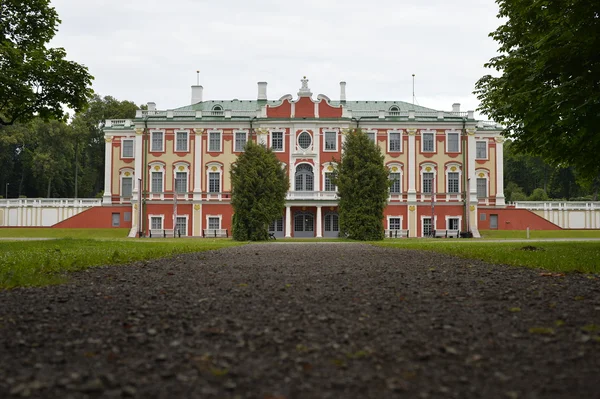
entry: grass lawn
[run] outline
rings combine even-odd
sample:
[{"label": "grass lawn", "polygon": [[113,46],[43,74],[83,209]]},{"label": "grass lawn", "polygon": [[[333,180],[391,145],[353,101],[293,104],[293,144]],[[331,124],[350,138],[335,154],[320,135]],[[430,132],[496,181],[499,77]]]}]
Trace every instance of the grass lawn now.
[{"label": "grass lawn", "polygon": [[[600,238],[600,230],[530,230],[530,239],[553,238]],[[527,235],[526,230],[481,230],[480,233],[483,239],[526,239]]]},{"label": "grass lawn", "polygon": [[477,259],[491,263],[540,268],[555,272],[571,272],[600,273],[600,242],[550,242],[494,243],[482,241],[458,240],[395,240],[372,243],[378,246],[439,252],[470,259]]},{"label": "grass lawn", "polygon": [[126,238],[129,232],[129,228],[84,229],[86,228],[0,228],[0,238],[83,238]]},{"label": "grass lawn", "polygon": [[226,239],[153,239],[131,240],[102,240],[66,238],[62,239],[43,241],[0,241],[0,289],[22,286],[38,286],[59,283],[67,280],[66,272],[81,270],[94,266],[130,263],[130,262],[172,256],[177,254],[210,250],[245,244]]}]

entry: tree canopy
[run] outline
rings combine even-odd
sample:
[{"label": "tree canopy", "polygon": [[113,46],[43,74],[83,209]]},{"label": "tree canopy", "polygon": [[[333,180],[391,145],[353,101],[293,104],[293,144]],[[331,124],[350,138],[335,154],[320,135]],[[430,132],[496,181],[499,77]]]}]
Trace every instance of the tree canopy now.
[{"label": "tree canopy", "polygon": [[505,135],[514,139],[514,147],[521,152],[540,156],[552,164],[576,167],[582,178],[591,180],[600,173],[600,76],[600,16],[597,2],[586,0],[497,0],[500,9],[499,16],[507,21],[489,35],[500,44],[499,55],[491,59],[485,66],[500,72],[500,76],[485,75],[477,83],[475,92],[481,102],[480,110],[506,127]]},{"label": "tree canopy", "polygon": [[373,144],[366,134],[359,129],[354,129],[346,134],[341,161],[337,165],[334,182],[337,186],[339,201],[340,235],[357,240],[380,240],[384,238],[383,211],[386,206],[390,188],[389,172],[384,165],[384,158],[379,147]]},{"label": "tree canopy", "polygon": [[86,67],[75,62],[66,60],[66,51],[62,48],[46,48],[47,44],[55,35],[60,21],[54,8],[49,5],[49,0],[2,0],[0,4],[0,76],[0,128],[19,122],[27,122],[37,116],[45,120],[52,118],[60,119],[65,117],[64,105],[78,112],[85,107],[92,92],[90,85],[93,78],[88,72]]},{"label": "tree canopy", "polygon": [[270,223],[282,216],[286,194],[289,188],[289,178],[282,164],[271,150],[250,140],[245,147],[244,151],[231,166],[232,197],[231,202],[234,212],[232,228],[232,235],[235,240],[244,241],[248,240],[257,241],[268,239],[268,227]]}]

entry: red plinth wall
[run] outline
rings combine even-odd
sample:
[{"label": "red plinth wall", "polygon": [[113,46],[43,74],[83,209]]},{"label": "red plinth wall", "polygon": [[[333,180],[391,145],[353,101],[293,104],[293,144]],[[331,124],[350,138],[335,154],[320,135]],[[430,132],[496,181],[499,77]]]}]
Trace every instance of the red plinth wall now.
[{"label": "red plinth wall", "polygon": [[[67,219],[52,226],[54,228],[111,228],[115,227],[124,228],[132,228],[131,214],[129,216],[129,221],[125,221],[125,213],[129,213],[133,210],[131,206],[97,206],[89,209]],[[113,214],[119,214],[119,226],[113,226]]]},{"label": "red plinth wall", "polygon": [[[561,230],[561,227],[545,219],[526,209],[516,209],[512,208],[500,209],[492,209],[478,208],[478,228],[481,230],[490,230],[490,215],[498,215],[498,230],[525,230],[529,228],[533,230]],[[481,213],[486,214],[485,220],[482,220]]]}]

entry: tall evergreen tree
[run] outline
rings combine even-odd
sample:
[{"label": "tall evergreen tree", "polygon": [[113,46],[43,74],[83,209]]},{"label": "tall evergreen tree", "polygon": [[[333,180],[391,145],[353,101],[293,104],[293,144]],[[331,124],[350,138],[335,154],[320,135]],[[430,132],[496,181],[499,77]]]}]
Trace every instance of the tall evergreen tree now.
[{"label": "tall evergreen tree", "polygon": [[356,240],[380,240],[384,238],[383,211],[386,206],[390,188],[389,172],[384,165],[384,158],[379,147],[373,144],[366,134],[359,129],[353,129],[346,135],[341,162],[338,164],[334,180],[338,190],[340,225],[340,234]]},{"label": "tall evergreen tree", "polygon": [[270,223],[282,215],[285,204],[285,197],[289,187],[289,178],[281,163],[273,152],[261,145],[249,141],[242,153],[231,167],[232,198],[231,202],[234,212],[232,230],[232,235],[235,240],[244,241],[248,240],[257,241],[268,239],[268,227]]}]

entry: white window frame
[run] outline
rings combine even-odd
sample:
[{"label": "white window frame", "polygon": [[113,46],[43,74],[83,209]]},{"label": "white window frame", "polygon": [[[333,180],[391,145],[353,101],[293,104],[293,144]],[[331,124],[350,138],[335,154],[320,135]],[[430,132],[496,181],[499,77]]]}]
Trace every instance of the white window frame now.
[{"label": "white window frame", "polygon": [[[186,153],[190,152],[190,138],[189,131],[185,130],[176,130],[174,133],[174,152]],[[178,148],[178,134],[180,134],[181,133],[185,133],[186,135],[186,149],[182,150]]]},{"label": "white window frame", "polygon": [[[488,140],[482,140],[480,139],[475,141],[475,159],[478,160],[488,160],[489,158],[489,151]],[[478,143],[483,143],[485,147],[485,157],[479,157],[477,146]]]},{"label": "white window frame", "polygon": [[[221,130],[209,130],[207,133],[207,141],[208,139],[207,146],[207,152],[209,152],[218,153],[223,152],[223,131]],[[214,134],[219,134],[219,150],[211,150],[211,135]]]},{"label": "white window frame", "polygon": [[[387,218],[387,229],[390,230],[403,230],[403,228],[402,228],[404,224],[403,217],[400,215],[388,215]],[[390,225],[390,220],[392,219],[399,219],[400,221],[400,228],[398,229],[392,229]]]},{"label": "white window frame", "polygon": [[[403,150],[403,131],[401,130],[388,130],[387,135],[387,140],[388,144],[387,146],[388,152],[393,153],[401,153]],[[391,145],[392,141],[391,140],[391,135],[394,134],[398,134],[399,136],[399,149],[395,149],[393,150],[391,149]]]},{"label": "white window frame", "polygon": [[[377,144],[377,135],[378,131],[375,129],[368,129],[370,130],[365,130],[365,133],[372,142],[375,144]],[[373,138],[372,141],[371,139],[371,134]]]},{"label": "white window frame", "polygon": [[[165,148],[166,134],[164,130],[152,130],[150,134],[150,152],[156,153],[159,152],[165,152]],[[161,149],[159,150],[155,149],[154,146],[154,135],[160,133],[162,136]]]},{"label": "white window frame", "polygon": [[[420,228],[420,236],[422,237],[426,237],[424,231],[424,220],[427,219],[431,219],[431,215],[421,215],[420,219],[421,221],[419,228]],[[434,218],[433,222],[431,226],[432,231],[435,231],[436,229],[438,217],[439,216],[435,215]]]},{"label": "white window frame", "polygon": [[211,218],[215,218],[219,220],[219,226],[218,230],[222,229],[222,215],[206,215],[206,229],[211,229],[210,224],[209,226],[209,221]]},{"label": "white window frame", "polygon": [[[337,152],[338,150],[338,131],[334,129],[325,129],[327,130],[323,130],[323,152]],[[329,134],[333,134],[334,136],[334,149],[328,149],[327,146],[327,135]]]},{"label": "white window frame", "polygon": [[[461,193],[462,187],[462,174],[461,165],[457,163],[454,163],[446,165],[445,170],[445,190],[447,194],[454,195],[458,195]],[[449,173],[458,173],[458,191],[454,193],[449,192],[450,187],[449,182]],[[452,170],[453,167],[457,168],[455,169],[457,170]]]},{"label": "white window frame", "polygon": [[[126,169],[122,169],[120,172],[120,188],[119,186],[120,197],[125,198],[133,198],[133,192],[135,188],[135,173],[133,169],[128,168]],[[125,197],[123,194],[123,179],[127,179],[125,178],[130,178],[132,182],[132,193],[130,197]],[[128,176],[124,175],[128,172],[131,174]]]},{"label": "white window frame", "polygon": [[458,228],[457,230],[461,231],[462,221],[462,216],[458,215],[446,215],[445,217],[446,225],[445,223],[446,229],[446,230],[450,230],[449,221],[451,219],[458,219]]},{"label": "white window frame", "polygon": [[[313,134],[312,134],[307,130],[302,130],[297,134],[296,141],[297,150],[303,152],[313,151],[312,150],[314,146],[314,139]],[[305,133],[310,137],[311,141],[307,148],[302,148],[299,142],[300,136],[304,133]]]},{"label": "white window frame", "polygon": [[[156,198],[160,197],[161,199],[164,198],[164,194],[166,185],[166,174],[165,165],[161,163],[150,163],[149,166],[149,171],[150,183],[148,188],[151,198]],[[153,173],[162,172],[162,189],[158,192],[154,192],[152,184],[153,178],[152,180]],[[156,168],[158,165],[158,169]]]},{"label": "white window frame", "polygon": [[[446,133],[446,141],[445,139],[446,145],[446,152],[449,153],[455,154],[456,153],[460,153],[462,152],[461,145],[461,136],[460,131],[456,130],[447,130]],[[449,136],[451,135],[457,135],[457,144],[458,148],[457,151],[451,151],[449,147]]]},{"label": "white window frame", "polygon": [[[221,164],[212,162],[206,165],[206,188],[207,198],[216,198],[220,199],[224,189],[223,184],[224,184],[223,179],[223,168]],[[219,173],[219,192],[210,192],[210,173]]]},{"label": "white window frame", "polygon": [[391,187],[390,188],[389,194],[390,196],[395,195],[400,195],[402,194],[403,186],[403,168],[402,164],[394,163],[388,165],[388,179],[390,178],[390,174],[395,173],[399,174],[400,175],[399,182],[399,192],[392,192]]},{"label": "white window frame", "polygon": [[[150,228],[150,230],[160,230],[164,230],[164,214],[149,214],[148,217],[148,225]],[[154,218],[160,218],[161,222],[161,227],[156,229],[153,228],[152,225],[152,219]]]},{"label": "white window frame", "polygon": [[[436,133],[438,133],[434,130],[423,130],[425,131],[421,131],[421,152],[424,153],[430,154],[434,154],[437,152]],[[432,135],[433,139],[433,149],[431,150],[425,150],[424,147],[425,139],[425,135]]]},{"label": "white window frame", "polygon": [[[431,163],[427,163],[420,166],[420,193],[424,195],[438,194],[436,189],[437,187],[437,165]],[[432,192],[423,192],[424,184],[424,173],[433,173]],[[426,171],[427,167],[429,167],[432,169],[430,171]]]},{"label": "white window frame", "polygon": [[[270,131],[270,135],[269,140],[270,138],[270,148],[271,148],[273,152],[285,152],[285,147],[286,149],[285,142],[285,132],[284,130],[276,129],[278,130],[274,130]],[[275,133],[281,133],[282,141],[282,145],[281,149],[275,149],[273,146],[273,134]]]},{"label": "white window frame", "polygon": [[[173,166],[174,170],[173,171],[173,190],[178,197],[182,197],[186,195],[189,191],[190,187],[190,174],[189,165],[186,163],[175,163]],[[185,192],[181,193],[177,192],[176,180],[177,173],[186,173]]]},{"label": "white window frame", "polygon": [[[238,129],[240,130],[233,130],[233,137],[232,144],[233,146],[232,151],[235,152],[244,152],[244,148],[248,142],[248,130]],[[239,134],[244,134],[245,138],[244,146],[242,148],[238,148],[237,145],[237,135]]]},{"label": "white window frame", "polygon": [[[487,170],[486,170],[479,169],[475,171],[475,188],[478,201],[483,200],[488,201],[490,197],[491,199],[490,184],[490,178],[489,174]],[[477,186],[478,179],[485,179],[486,181],[486,196],[482,197],[479,197],[479,192],[477,191],[478,185]]]},{"label": "white window frame", "polygon": [[[127,137],[128,138],[123,138],[121,141],[121,158],[126,159],[131,159],[135,158],[135,140],[136,139]],[[132,151],[130,156],[125,155],[125,142],[131,142],[131,147]]]},{"label": "white window frame", "polygon": [[[337,193],[337,187],[336,185],[332,183],[334,190],[326,190],[326,173],[334,173],[335,169],[336,167],[337,169],[337,163],[333,162],[328,162],[324,164],[323,164],[321,168],[322,191],[330,193]],[[295,184],[295,179],[294,181],[294,186]],[[314,172],[314,168],[313,166],[313,170]],[[331,168],[331,170],[328,169]]]},{"label": "white window frame", "polygon": [[175,216],[174,225],[174,234],[176,234],[177,228],[177,218],[185,218],[185,227],[184,231],[181,232],[181,236],[185,236],[189,235],[187,234],[189,227],[189,215],[185,214],[186,215],[173,215]]}]

